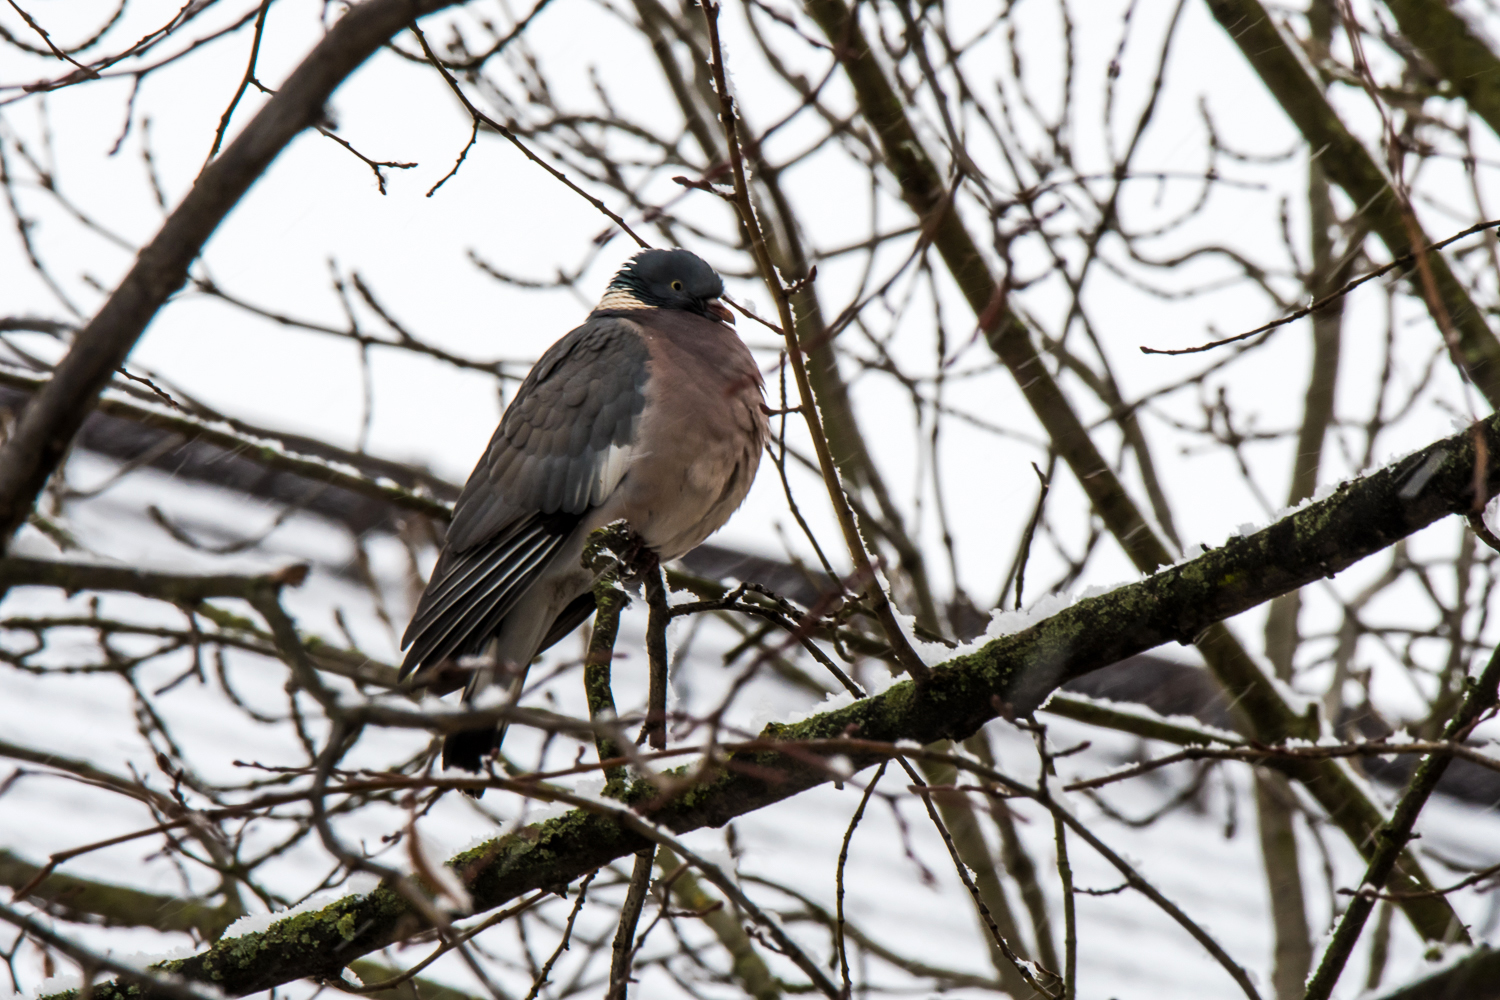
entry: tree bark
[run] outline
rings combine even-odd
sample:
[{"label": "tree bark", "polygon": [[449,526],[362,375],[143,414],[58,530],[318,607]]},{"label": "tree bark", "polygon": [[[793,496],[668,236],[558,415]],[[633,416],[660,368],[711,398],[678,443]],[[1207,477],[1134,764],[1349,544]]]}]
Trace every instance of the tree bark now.
[{"label": "tree bark", "polygon": [[[974,313],[993,351],[1004,363],[1104,524],[1142,573],[1170,564],[1172,557],[1092,441],[1085,426],[1039,356],[1026,326],[1008,307],[1005,288],[993,277],[978,245],[956,211],[940,173],[920,141],[901,100],[871,48],[853,12],[843,0],[810,0],[806,8],[834,47],[853,88],[862,114],[879,136],[887,167],[899,183],[906,203],[919,220]],[[1311,722],[1296,713],[1228,627],[1217,624],[1182,639],[1193,642],[1226,692],[1249,734],[1267,743],[1307,734]],[[1346,770],[1318,763],[1297,776],[1356,846],[1366,843],[1382,821],[1381,812]],[[1403,910],[1425,939],[1444,940],[1458,920],[1445,899],[1430,896],[1409,898]],[[1412,883],[1394,889],[1418,892],[1432,887],[1415,863],[1402,870]],[[1484,335],[1500,359],[1500,346],[1484,327]],[[1493,368],[1500,400],[1500,367]]]},{"label": "tree bark", "polygon": [[455,0],[366,0],[341,18],[223,153],[206,166],[181,204],[174,210],[97,314],[74,337],[72,347],[41,391],[34,396],[0,451],[0,554],[29,515],[48,478],[54,472],[97,397],[132,350],[159,309],[186,280],[189,268],[217,227],[290,141],[318,120],[334,90],[390,37],[419,17],[450,5]]},{"label": "tree bark", "polygon": [[[1332,181],[1345,192],[1394,258],[1419,250],[1433,242],[1406,214],[1392,183],[1360,141],[1350,133],[1259,0],[1208,0],[1209,8],[1302,135]],[[1424,254],[1437,298],[1426,302],[1445,338],[1451,332],[1453,357],[1492,406],[1500,406],[1500,343],[1440,252]],[[1420,291],[1421,278],[1412,278]]]},{"label": "tree bark", "polygon": [[[791,725],[769,724],[760,739],[797,746],[785,753],[772,746],[736,753],[737,766],[712,772],[671,800],[662,803],[659,784],[646,778],[633,783],[624,796],[645,819],[677,832],[718,825],[832,780],[832,771],[809,758],[816,752],[843,753],[858,770],[890,755],[846,742],[851,734],[877,744],[963,739],[1002,712],[1030,713],[1061,683],[1167,641],[1187,641],[1213,624],[1297,587],[1334,573],[1451,513],[1466,513],[1500,491],[1500,416],[1494,416],[1358,481],[1260,531],[1141,581],[1080,602],[1029,628],[937,665],[924,685],[901,681],[881,694]],[[262,932],[220,942],[204,953],[154,968],[240,996],[301,978],[333,976],[350,961],[402,938],[418,927],[408,903],[392,888],[384,886],[367,895],[346,897],[317,912],[287,918]],[[604,805],[591,805],[480,846],[449,860],[472,892],[476,912],[487,911],[538,887],[565,885],[608,862],[648,847],[651,842]],[[107,983],[95,986],[91,995],[102,1000],[141,996],[134,985]],[[1277,769],[1306,782],[1311,778],[1303,761],[1285,761]],[[1482,438],[1484,467],[1476,471],[1476,440]]]}]

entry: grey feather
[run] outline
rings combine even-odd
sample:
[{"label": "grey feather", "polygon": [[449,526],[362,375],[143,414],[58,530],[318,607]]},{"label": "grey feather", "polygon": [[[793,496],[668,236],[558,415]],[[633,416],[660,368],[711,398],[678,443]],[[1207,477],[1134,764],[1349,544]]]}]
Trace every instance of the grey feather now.
[{"label": "grey feather", "polygon": [[567,532],[535,516],[517,530],[460,555],[446,553],[433,577],[436,585],[428,588],[404,639],[410,646],[402,668],[403,676],[418,667],[450,658],[480,653],[503,616],[513,607],[564,541]]},{"label": "grey feather", "polygon": [[449,617],[440,646],[435,648],[438,657],[478,653],[494,632],[500,621],[526,590],[531,578],[550,558],[561,544],[561,537],[540,534],[528,537],[508,563],[497,565],[463,595],[463,601],[456,606],[457,614]]},{"label": "grey feather", "polygon": [[634,326],[613,317],[593,317],[552,346],[524,380],[457,503],[445,550],[406,632],[402,675],[448,658],[479,653],[506,614],[534,583],[581,516],[609,496],[624,474],[645,398],[645,386],[649,376],[647,347]]},{"label": "grey feather", "polygon": [[[547,350],[523,382],[460,497],[441,557],[405,635],[402,674],[489,649],[510,674],[510,698],[519,698],[529,660],[582,621],[592,609],[591,574],[577,563],[588,529],[623,519],[660,558],[671,559],[689,550],[724,523],[746,495],[768,431],[759,372],[749,351],[723,320],[722,281],[709,265],[686,250],[647,250],[620,270],[589,320]],[[504,731],[487,724],[448,735],[444,745],[444,763],[477,771]],[[476,671],[464,696],[467,701],[494,680],[493,671]]]},{"label": "grey feather", "polygon": [[[531,512],[579,514],[608,494],[623,473],[624,462],[612,461],[611,447],[629,447],[645,401],[644,389],[649,373],[647,347],[632,325],[607,316],[591,318],[548,350],[522,384],[458,502],[447,540],[452,549],[464,550],[484,542]],[[604,465],[613,466],[607,489],[600,490],[595,483]]]}]

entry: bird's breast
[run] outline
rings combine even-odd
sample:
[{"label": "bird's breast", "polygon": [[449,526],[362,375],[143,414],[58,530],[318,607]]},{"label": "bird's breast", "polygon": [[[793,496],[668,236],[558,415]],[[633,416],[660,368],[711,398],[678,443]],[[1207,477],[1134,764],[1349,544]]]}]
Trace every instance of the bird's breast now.
[{"label": "bird's breast", "polygon": [[[723,525],[749,492],[766,436],[760,378],[749,351],[728,328],[722,331],[689,330],[690,338],[648,332],[650,374],[645,388],[646,403],[639,422],[630,468],[618,491],[618,511],[663,559],[677,558]],[[710,321],[692,318],[708,326]]]}]

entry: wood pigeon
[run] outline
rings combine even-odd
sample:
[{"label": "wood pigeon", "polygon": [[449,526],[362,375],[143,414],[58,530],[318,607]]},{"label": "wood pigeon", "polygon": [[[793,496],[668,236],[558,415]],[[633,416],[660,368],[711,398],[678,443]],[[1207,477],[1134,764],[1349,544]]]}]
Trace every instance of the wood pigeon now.
[{"label": "wood pigeon", "polygon": [[[622,518],[662,561],[681,557],[724,524],[749,492],[769,432],[760,373],[722,301],[723,281],[710,265],[686,249],[639,252],[616,274],[587,320],[548,349],[523,381],[458,500],[442,552],[403,638],[402,677],[468,656],[485,656],[490,664],[474,671],[463,698],[471,701],[499,675],[511,677],[509,697],[519,696],[531,660],[583,622],[593,610],[593,574],[579,563],[589,533]],[[449,734],[444,745],[443,765],[477,772],[503,737],[504,726]]]}]

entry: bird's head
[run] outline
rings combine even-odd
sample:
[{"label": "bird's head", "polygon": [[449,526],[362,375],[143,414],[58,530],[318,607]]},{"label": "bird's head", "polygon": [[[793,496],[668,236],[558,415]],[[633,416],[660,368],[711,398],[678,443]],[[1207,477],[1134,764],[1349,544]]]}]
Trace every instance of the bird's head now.
[{"label": "bird's head", "polygon": [[716,271],[698,256],[685,249],[649,249],[636,254],[612,279],[598,308],[664,308],[685,310],[711,319],[733,324],[733,315],[720,299],[724,292],[723,281]]}]

